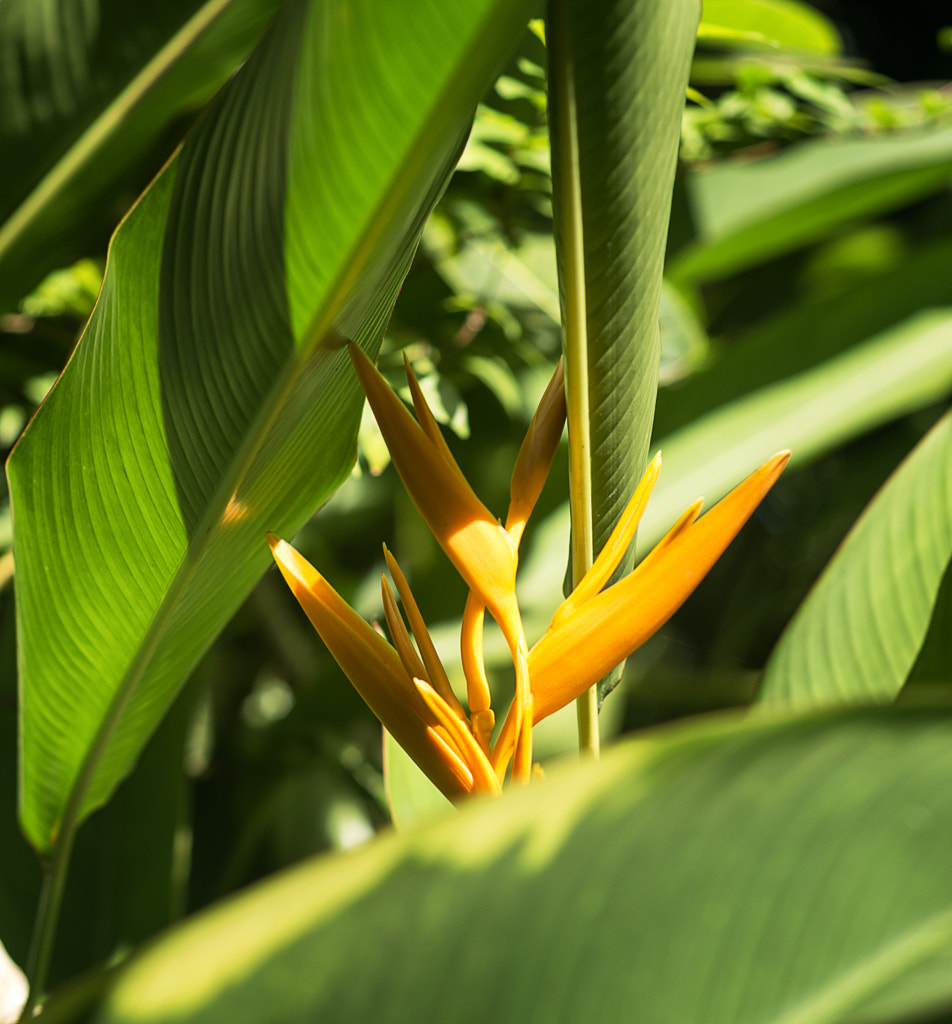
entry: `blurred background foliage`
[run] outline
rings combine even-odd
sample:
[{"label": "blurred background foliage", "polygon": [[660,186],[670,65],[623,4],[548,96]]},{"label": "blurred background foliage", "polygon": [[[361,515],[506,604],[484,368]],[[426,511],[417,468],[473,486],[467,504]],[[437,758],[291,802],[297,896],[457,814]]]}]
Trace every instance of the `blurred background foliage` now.
[{"label": "blurred background foliage", "polygon": [[[655,441],[672,452],[693,427],[729,456],[747,402],[783,384],[808,382],[813,398],[789,443],[801,456],[697,593],[665,628],[629,661],[623,684],[602,710],[606,736],[751,699],[765,661],[790,617],[866,503],[946,407],[952,382],[952,57],[952,34],[925,3],[894,6],[837,0],[707,0],[685,113],[661,318],[663,351]],[[60,978],[114,953],[117,935],[130,944],[161,923],[316,851],[356,844],[389,822],[378,725],[336,668],[277,575],[271,571],[216,643],[117,799],[81,831],[55,972]],[[480,107],[460,166],[428,227],[384,341],[380,367],[400,387],[403,351],[410,357],[463,469],[490,508],[504,515],[511,468],[528,419],[560,352],[559,300],[553,247],[542,26],[532,26],[518,55]],[[371,417],[365,416],[354,475],[294,542],[348,600],[369,619],[379,618],[383,541],[400,560],[451,670],[464,589],[403,493]],[[102,230],[92,230],[78,261],[42,277],[0,320],[0,445],[7,452],[67,358],[96,296],[106,256]],[[523,546],[522,595],[530,637],[540,634],[561,594],[567,548],[566,463],[560,454]],[[0,757],[0,813],[14,821],[16,671],[12,587],[0,594]],[[0,929],[14,959],[24,960],[39,874],[32,851],[8,828],[0,838],[2,862],[23,884],[4,896]],[[150,166],[134,160],[102,216],[114,224],[117,197],[133,198],[190,123],[180,110]],[[540,728],[539,752],[552,757],[574,744],[574,712]],[[901,400],[885,400],[876,382],[895,383],[897,366],[908,376]],[[924,350],[916,315],[938,309]],[[831,391],[838,361],[853,355],[857,366]],[[9,510],[0,511],[0,551],[10,549]],[[671,471],[689,482],[700,467],[682,460]],[[951,602],[940,599],[932,633],[940,632]],[[926,643],[920,680],[935,681]],[[512,683],[501,668],[493,682],[503,692]]]}]

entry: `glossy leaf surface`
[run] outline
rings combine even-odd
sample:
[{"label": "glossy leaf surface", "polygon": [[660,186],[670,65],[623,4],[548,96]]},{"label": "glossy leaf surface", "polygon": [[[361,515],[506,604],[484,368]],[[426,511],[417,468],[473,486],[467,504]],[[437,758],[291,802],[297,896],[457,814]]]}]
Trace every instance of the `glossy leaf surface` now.
[{"label": "glossy leaf surface", "polygon": [[697,231],[697,239],[678,252],[667,270],[677,283],[715,280],[815,241],[856,220],[895,209],[944,188],[952,168],[952,134],[943,130],[924,129],[871,138],[822,138],[806,142],[770,157],[749,162],[725,161],[711,170],[694,172],[687,181],[689,200]]},{"label": "glossy leaf surface", "polygon": [[[952,876],[945,866],[952,835],[952,802],[946,782],[952,769],[952,721],[944,712],[864,712],[755,723],[705,723],[624,744],[596,765],[580,766],[498,800],[479,802],[415,832],[383,838],[352,854],[303,866],[197,918],[159,943],[130,968],[95,1019],[100,1024],[317,1020],[505,1020],[676,1021],[686,1024],[830,1024],[889,992],[898,1015],[923,1008],[923,992],[902,992],[901,981],[952,944]],[[924,1000],[939,1005],[952,997],[949,975]]]},{"label": "glossy leaf surface", "polygon": [[[557,250],[565,336],[571,472],[580,483],[573,484],[573,495],[591,490],[591,555],[600,552],[644,470],[657,390],[660,350],[659,309],[664,253],[683,105],[699,12],[695,0],[674,0],[670,3],[560,0],[549,7],[550,109]],[[630,570],[634,555],[631,551],[618,570],[619,576]]]},{"label": "glossy leaf surface", "polygon": [[834,56],[839,52],[841,46],[837,31],[824,15],[810,6],[797,0],[704,0],[698,39],[714,46],[727,43],[742,48],[745,44],[757,47],[782,49]]},{"label": "glossy leaf surface", "polygon": [[22,708],[21,821],[37,848],[48,851],[64,822],[79,820],[110,796],[199,656],[269,563],[265,531],[292,535],[345,475],[353,458],[361,397],[341,341],[346,338],[375,351],[427,213],[446,182],[477,100],[517,39],[532,5],[491,0],[477,2],[323,3],[292,0],[252,57],[120,228],[113,241],[102,297],[64,374],[12,454],[8,468],[14,507]]},{"label": "glossy leaf surface", "polygon": [[663,473],[640,526],[639,541],[646,546],[657,541],[686,507],[701,495],[709,506],[773,452],[784,447],[792,449],[791,466],[806,462],[878,425],[944,397],[952,386],[952,315],[943,309],[924,313],[802,373],[760,389],[703,416],[678,432],[654,441],[664,455]]},{"label": "glossy leaf surface", "polygon": [[[952,258],[952,241],[944,237],[909,251],[900,234],[888,226],[871,225],[846,236],[845,245],[862,260],[879,247],[881,263],[878,269],[845,286],[823,290],[829,276],[821,259],[815,278],[818,294],[806,295],[794,304],[783,304],[717,351],[716,358],[675,387],[660,391],[655,422],[655,437],[668,436],[708,413],[755,391],[815,369],[866,342],[875,343],[876,336],[901,338],[907,327],[911,330],[924,312],[923,327],[928,327],[928,311],[952,308],[952,281],[946,271]],[[899,374],[906,360],[898,361],[890,373]],[[922,397],[925,403],[936,400],[924,390]],[[933,343],[937,350],[943,347],[937,338]]]},{"label": "glossy leaf surface", "polygon": [[760,703],[799,706],[887,701],[899,694],[926,635],[941,580],[952,559],[952,417],[946,415],[893,474],[852,530],[795,616],[768,661],[760,694]]}]

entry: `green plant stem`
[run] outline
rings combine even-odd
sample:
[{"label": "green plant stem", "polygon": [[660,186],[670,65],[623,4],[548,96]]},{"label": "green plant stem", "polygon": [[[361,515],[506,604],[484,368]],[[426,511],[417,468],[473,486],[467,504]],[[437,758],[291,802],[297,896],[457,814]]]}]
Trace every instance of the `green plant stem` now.
[{"label": "green plant stem", "polygon": [[80,823],[85,798],[103,751],[114,728],[128,695],[120,693],[118,700],[114,700],[81,766],[63,813],[50,858],[44,865],[44,876],[31,943],[27,974],[29,985],[28,999],[20,1018],[20,1024],[29,1019],[45,988],[75,836]]},{"label": "green plant stem", "polygon": [[[563,331],[569,452],[569,480],[571,519],[571,563],[573,588],[591,567],[593,559],[593,522],[588,370],[588,348],[583,215],[582,210],[574,68],[568,32],[564,30],[565,0],[553,0],[549,7],[550,90],[555,92],[557,146],[553,146],[553,160],[558,162],[556,207],[559,212],[562,264]],[[599,749],[596,688],[592,687],[576,701],[580,751],[597,757]]]},{"label": "green plant stem", "polygon": [[21,1024],[31,1019],[35,1008],[45,989],[60,912],[76,829],[72,820],[64,821],[59,840],[50,859],[44,866],[44,874],[27,966],[27,976],[29,984],[28,996],[19,1020]]}]

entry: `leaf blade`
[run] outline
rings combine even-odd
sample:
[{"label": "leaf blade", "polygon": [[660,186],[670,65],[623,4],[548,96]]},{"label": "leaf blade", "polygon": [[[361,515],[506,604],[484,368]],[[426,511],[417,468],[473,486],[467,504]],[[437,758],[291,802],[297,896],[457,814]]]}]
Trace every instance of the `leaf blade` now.
[{"label": "leaf blade", "polygon": [[942,577],[952,558],[952,476],[947,469],[952,462],[952,417],[946,415],[898,468],[864,512],[789,625],[769,658],[758,699],[759,703],[797,706],[891,700],[899,693],[925,639]]},{"label": "leaf blade", "polygon": [[825,362],[735,400],[656,442],[663,451],[666,465],[638,532],[644,545],[657,541],[687,506],[702,495],[710,505],[774,451],[790,447],[792,466],[808,460],[882,423],[941,399],[952,385],[952,316],[944,309],[923,312]]},{"label": "leaf blade", "polygon": [[[618,1020],[636,1010],[642,1020],[749,1024],[824,1024],[835,1021],[936,952],[952,947],[952,891],[943,858],[952,825],[947,790],[950,721],[946,713],[908,710],[823,714],[755,723],[708,722],[628,743],[603,759],[498,801],[469,805],[458,815],[335,860],[318,861],[264,885],[173,933],[129,970],[96,1019],[99,1023],[226,1020],[237,1012],[250,1022],[290,1019],[349,1020],[372,1014],[383,1022],[441,1014],[462,1022],[536,1014],[542,1019]],[[567,901],[574,880],[592,873],[601,881],[583,898]],[[952,996],[948,978],[931,998],[940,1002]],[[209,970],[185,973],[183,965],[198,962]],[[911,870],[922,886],[904,885]]]},{"label": "leaf blade", "polygon": [[[552,4],[549,33],[551,134],[556,240],[565,338],[570,457],[573,495],[589,494],[590,511],[573,511],[573,529],[592,558],[601,550],[637,484],[646,463],[657,388],[660,353],[659,309],[664,250],[684,98],[700,10],[692,0],[669,4],[600,2],[595,4],[566,1]],[[587,567],[576,555],[573,540],[573,574],[577,579]],[[617,570],[619,575],[631,570],[634,554],[630,551]],[[582,540],[582,520],[590,517],[591,540]],[[607,681],[600,695],[612,688]]]},{"label": "leaf blade", "polygon": [[[264,42],[116,234],[100,301],[71,363],[7,463],[15,512],[23,735],[21,822],[37,849],[50,850],[63,821],[76,822],[109,797],[189,670],[269,562],[264,532],[293,533],[342,480],[353,458],[361,398],[339,339],[347,335],[370,351],[378,344],[423,221],[449,174],[459,137],[481,93],[521,29],[530,5],[487,0],[448,8],[433,2],[395,4],[379,19],[370,4],[295,3],[286,6]],[[349,202],[361,213],[334,234],[321,220],[328,208],[324,156],[293,144],[322,118],[340,146],[356,133],[388,142],[374,166],[348,165]],[[354,40],[364,45],[345,71],[348,103],[331,109],[322,68],[296,58],[304,51],[353,53]],[[390,61],[383,38],[398,30],[419,59],[413,66]],[[382,81],[403,97],[400,119],[388,119],[372,100]],[[290,244],[295,217],[312,226],[317,249]],[[293,295],[293,282],[316,281],[308,313]],[[208,260],[184,257],[200,239]],[[314,268],[332,269],[319,281]]]},{"label": "leaf blade", "polygon": [[861,139],[820,139],[808,141],[779,154],[746,164],[729,160],[711,170],[691,173],[687,185],[699,237],[680,250],[669,264],[668,272],[675,284],[693,284],[718,279],[828,236],[837,228],[904,205],[942,189],[952,165],[952,144],[944,131],[909,130],[899,135]]}]

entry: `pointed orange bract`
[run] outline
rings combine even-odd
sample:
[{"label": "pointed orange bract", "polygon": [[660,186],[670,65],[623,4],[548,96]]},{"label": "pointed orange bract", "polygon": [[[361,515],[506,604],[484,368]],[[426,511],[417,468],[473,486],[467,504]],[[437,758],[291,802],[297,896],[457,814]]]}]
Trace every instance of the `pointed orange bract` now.
[{"label": "pointed orange bract", "polygon": [[453,692],[445,671],[405,577],[385,544],[383,549],[386,562],[397,589],[407,617],[410,630],[417,642],[421,658],[426,669],[429,682],[458,715],[463,715],[463,708]]},{"label": "pointed orange bract", "polygon": [[[363,352],[351,343],[349,350],[354,366],[397,470],[411,498],[433,534],[471,589],[477,591],[512,644],[521,630],[521,619],[515,598],[516,546],[507,533],[474,493],[443,442],[433,440],[431,433],[435,425],[428,422],[426,430],[416,421]],[[408,368],[408,378],[415,383],[415,379]]]},{"label": "pointed orange bract", "polygon": [[498,793],[501,787],[491,764],[464,721],[460,719],[442,699],[435,690],[422,680],[415,679],[414,682],[419,693],[446,731],[448,740],[452,743],[472,775],[474,789],[483,792]]},{"label": "pointed orange bract", "polygon": [[555,612],[553,619],[553,626],[601,591],[621,561],[634,537],[661,470],[661,454],[659,451],[649,465],[615,527],[595,561],[576,586]]},{"label": "pointed orange bract", "polygon": [[534,700],[534,714],[537,722],[580,696],[656,632],[687,599],[749,518],[778,477],[789,459],[789,452],[778,453],[702,517],[694,521],[695,507],[691,508],[689,521],[682,517],[666,538],[625,578],[562,616],[557,611],[554,624],[529,653],[529,670]]},{"label": "pointed orange bract", "polygon": [[[510,767],[513,781],[525,782],[538,773],[532,761],[532,725],[572,701],[610,672],[668,620],[692,592],[756,508],[784,468],[790,453],[776,455],[699,519],[700,501],[691,506],[630,575],[604,590],[633,539],[661,467],[660,452],[650,464],[603,550],[573,592],[559,606],[545,635],[528,651],[515,589],[518,548],[528,518],[542,490],[565,424],[565,398],[560,363],[532,421],[512,475],[510,506],[505,529],[475,495],[452,456],[409,365],[407,371],[416,420],[361,351],[350,344],[350,355],[400,476],[427,525],[470,588],[459,637],[469,706],[466,710],[453,691],[405,577],[386,547],[385,557],[404,609],[402,614],[385,578],[381,581],[385,613],[395,648],[358,616],[295,550],[275,537],[268,537],[282,573],[341,668],[386,728],[450,800],[476,792],[497,793]],[[487,607],[506,636],[515,670],[516,693],[494,744],[492,740],[495,718],[482,652],[483,617]]]},{"label": "pointed orange bract", "polygon": [[510,489],[510,504],[506,521],[506,530],[518,545],[527,521],[540,495],[558,448],[566,420],[566,407],[563,363],[561,358],[544,392],[519,451],[512,475]]},{"label": "pointed orange bract", "polygon": [[454,800],[467,794],[456,773],[451,770],[427,736],[427,726],[439,724],[405,670],[396,651],[344,601],[319,573],[289,544],[269,534],[269,541],[275,560],[287,583],[336,661],[378,719],[383,722],[397,741],[446,796]]}]

